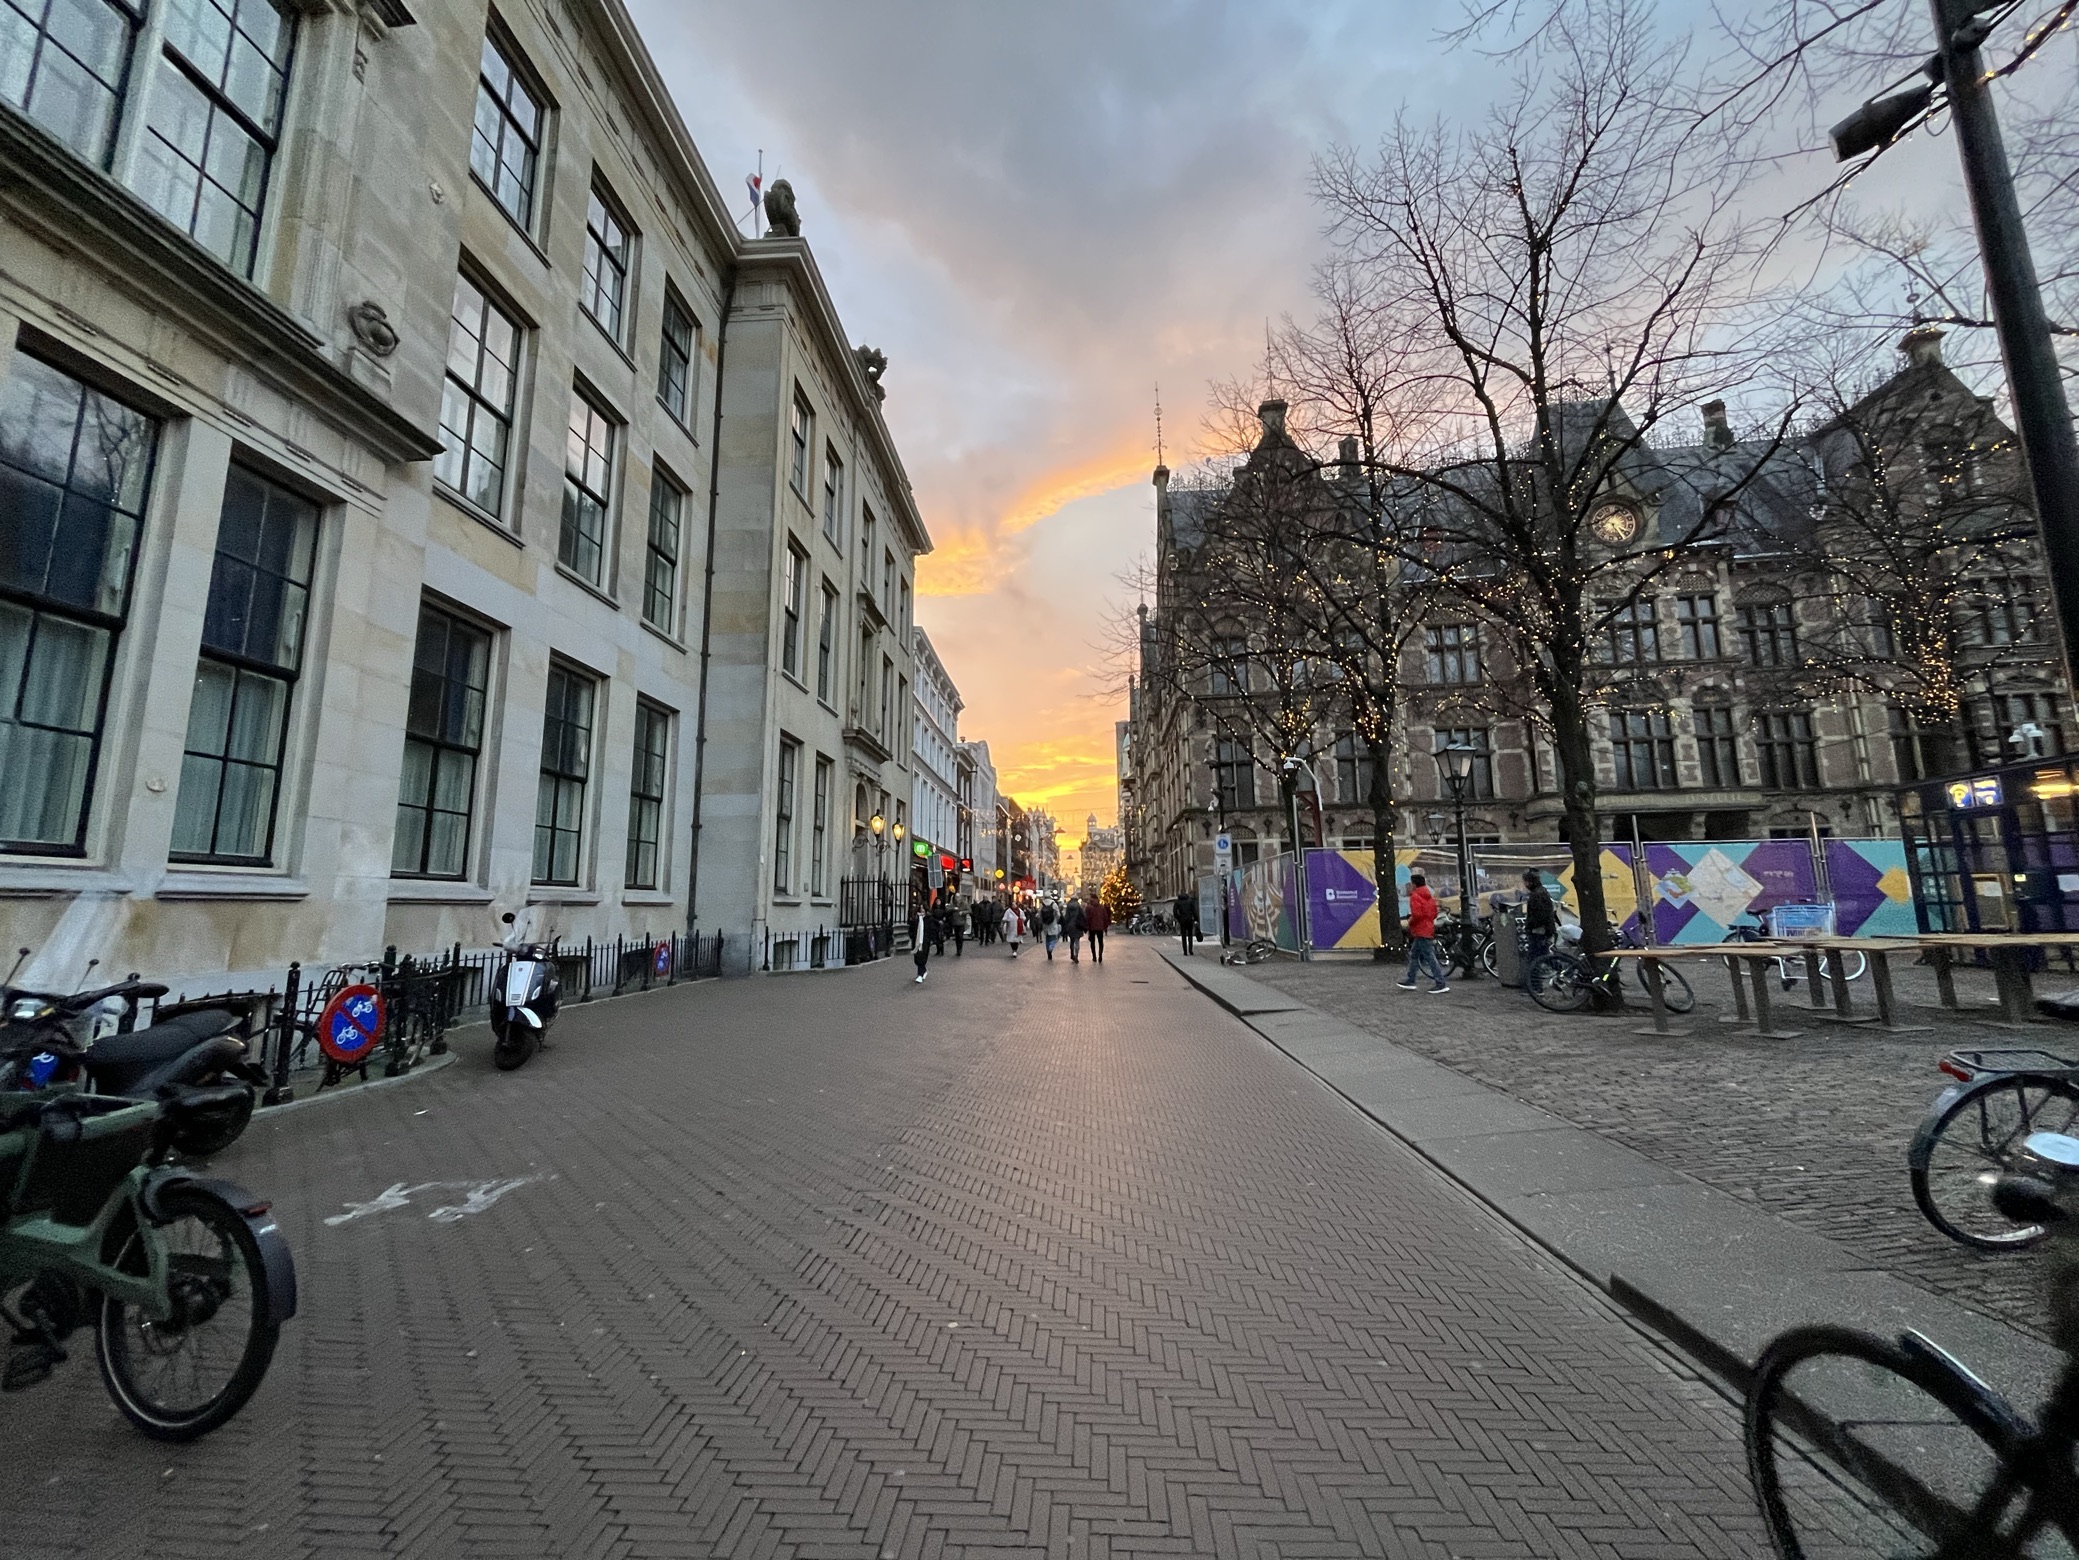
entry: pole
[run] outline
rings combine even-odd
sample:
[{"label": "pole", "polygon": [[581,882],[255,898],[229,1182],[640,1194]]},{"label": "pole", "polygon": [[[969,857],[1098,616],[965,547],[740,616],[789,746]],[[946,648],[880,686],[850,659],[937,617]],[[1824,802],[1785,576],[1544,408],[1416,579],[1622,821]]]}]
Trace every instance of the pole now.
[{"label": "pole", "polygon": [[1475,978],[1477,965],[1471,947],[1474,898],[1470,877],[1464,799],[1465,783],[1454,778],[1452,782],[1456,827],[1456,844],[1459,885],[1458,954],[1457,963],[1463,976],[1468,979]]},{"label": "pole", "polygon": [[1959,35],[1979,7],[1970,0],[1930,0],[1962,169],[1973,212],[1996,330],[2014,407],[2016,427],[2029,475],[2061,631],[2068,690],[2079,658],[2079,450],[2035,270],[1975,28]]}]

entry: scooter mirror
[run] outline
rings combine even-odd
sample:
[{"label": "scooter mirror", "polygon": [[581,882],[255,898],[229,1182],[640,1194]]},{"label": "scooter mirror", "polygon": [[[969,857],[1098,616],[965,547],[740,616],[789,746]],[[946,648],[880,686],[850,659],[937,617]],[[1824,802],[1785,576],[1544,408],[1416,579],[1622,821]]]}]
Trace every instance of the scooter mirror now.
[{"label": "scooter mirror", "polygon": [[516,920],[516,915],[512,912],[505,912],[501,918],[503,924],[510,925],[514,924]]}]

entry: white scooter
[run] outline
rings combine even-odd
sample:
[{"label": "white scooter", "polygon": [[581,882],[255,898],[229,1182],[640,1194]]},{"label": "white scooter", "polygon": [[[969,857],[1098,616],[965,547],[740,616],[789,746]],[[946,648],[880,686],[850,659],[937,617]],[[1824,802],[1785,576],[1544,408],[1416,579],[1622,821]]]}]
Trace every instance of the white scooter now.
[{"label": "white scooter", "polygon": [[508,929],[502,941],[507,957],[496,973],[488,1011],[495,1038],[494,1063],[499,1070],[511,1071],[523,1066],[544,1042],[559,1009],[560,985],[552,943],[525,942],[517,929],[515,913],[507,912],[500,918]]}]

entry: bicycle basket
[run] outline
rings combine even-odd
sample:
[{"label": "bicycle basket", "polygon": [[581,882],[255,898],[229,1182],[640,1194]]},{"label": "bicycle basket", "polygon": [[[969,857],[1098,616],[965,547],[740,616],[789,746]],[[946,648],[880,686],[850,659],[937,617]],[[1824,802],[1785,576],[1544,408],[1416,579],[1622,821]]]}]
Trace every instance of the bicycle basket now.
[{"label": "bicycle basket", "polygon": [[[46,1099],[33,1118],[19,1116],[17,1130],[0,1138],[0,1168],[12,1159],[16,1166],[9,1202],[9,1214],[48,1213],[60,1224],[89,1224],[124,1178],[152,1153],[161,1110],[157,1103],[86,1095],[62,1095]],[[5,1145],[19,1141],[27,1151],[10,1156]]]}]

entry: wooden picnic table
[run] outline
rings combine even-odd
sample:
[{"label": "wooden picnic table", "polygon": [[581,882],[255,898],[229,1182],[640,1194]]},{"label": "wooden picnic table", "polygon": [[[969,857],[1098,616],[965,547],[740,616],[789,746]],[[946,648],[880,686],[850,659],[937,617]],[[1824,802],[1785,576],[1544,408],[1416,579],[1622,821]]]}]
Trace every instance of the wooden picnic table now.
[{"label": "wooden picnic table", "polygon": [[1915,941],[1927,951],[1936,973],[1938,991],[1944,1006],[1956,1011],[1961,1005],[1956,994],[1950,955],[1952,951],[1985,950],[1993,972],[2002,1020],[2012,1023],[2026,1023],[2036,1018],[2032,985],[2027,955],[2033,949],[2079,948],[2079,932],[2020,933],[2008,932],[1924,933]]},{"label": "wooden picnic table", "polygon": [[[1874,1021],[1890,1031],[1916,1027],[1899,1025],[1888,963],[1890,952],[1916,947],[1913,940],[1816,936],[1762,941],[1665,945],[1641,949],[1610,950],[1611,957],[1640,959],[1655,1010],[1654,1033],[1672,1035],[1678,1032],[1667,1022],[1660,997],[1658,963],[1663,960],[1723,958],[1732,984],[1736,1013],[1731,1021],[1748,1026],[1759,1038],[1797,1039],[1803,1031],[1777,1027],[1773,1011],[1768,964],[1780,958],[1804,956],[1815,1008],[1826,1006],[1820,975],[1820,955],[1827,950],[1862,951],[1869,957],[1878,1012]],[[1869,1016],[1854,1014],[1845,973],[1845,961],[1837,956],[1832,962],[1833,1022],[1871,1023]]]}]

